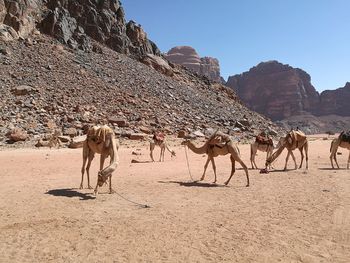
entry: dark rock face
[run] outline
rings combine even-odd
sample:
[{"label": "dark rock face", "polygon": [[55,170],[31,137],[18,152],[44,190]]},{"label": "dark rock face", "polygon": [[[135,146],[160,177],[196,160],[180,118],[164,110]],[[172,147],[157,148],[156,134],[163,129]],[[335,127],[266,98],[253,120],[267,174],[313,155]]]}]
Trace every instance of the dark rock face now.
[{"label": "dark rock face", "polygon": [[311,84],[311,79],[309,75],[301,69],[293,68],[288,65],[284,65],[276,61],[272,61],[261,63],[242,74],[229,77],[227,85],[235,90],[242,101],[250,108],[269,117],[274,120],[280,120],[295,115],[299,115],[308,112],[316,113],[319,103],[319,94]]},{"label": "dark rock face", "polygon": [[189,46],[178,46],[180,47],[175,47],[168,51],[165,56],[169,61],[173,63],[182,65],[191,70],[199,74],[207,77],[211,80],[217,82],[221,82],[220,69],[219,62],[216,58],[206,57],[201,58],[198,54],[195,49]]},{"label": "dark rock face", "polygon": [[139,25],[132,21],[126,24],[125,15],[122,7],[120,1],[116,0],[92,0],[88,1],[82,0],[50,0],[47,5],[49,11],[41,23],[41,27],[44,33],[55,37],[63,43],[67,44],[72,48],[77,48],[88,51],[92,49],[92,45],[89,37],[101,43],[105,44],[114,50],[121,53],[134,55],[139,57],[148,53],[159,55],[160,53],[156,45],[147,39],[147,35]]},{"label": "dark rock face", "polygon": [[119,0],[50,0],[46,1],[40,0],[20,0],[16,1],[8,0],[0,0],[0,39],[6,41],[11,41],[20,37],[27,38],[36,28],[37,23],[40,30],[46,34],[52,36],[73,49],[81,49],[85,51],[90,51],[94,49],[91,39],[104,44],[116,51],[125,54],[132,55],[138,58],[144,55],[149,54],[160,55],[160,52],[155,44],[147,39],[147,35],[141,27],[132,21],[126,23],[123,9]]},{"label": "dark rock face", "polygon": [[320,96],[320,104],[321,106],[318,113],[320,115],[327,115],[334,114],[342,116],[350,116],[350,84],[348,81],[345,86],[341,88],[339,88],[335,90],[327,90],[322,92]]}]

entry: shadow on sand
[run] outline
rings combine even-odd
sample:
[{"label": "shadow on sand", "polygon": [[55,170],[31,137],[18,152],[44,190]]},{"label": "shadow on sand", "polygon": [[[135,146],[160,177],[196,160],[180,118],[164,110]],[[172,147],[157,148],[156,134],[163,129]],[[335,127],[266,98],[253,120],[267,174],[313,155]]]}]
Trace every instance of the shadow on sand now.
[{"label": "shadow on sand", "polygon": [[55,196],[62,196],[71,198],[74,197],[79,197],[80,200],[91,200],[96,198],[90,195],[92,194],[87,193],[83,193],[79,192],[72,188],[68,189],[56,189],[50,190],[44,194],[49,194]]},{"label": "shadow on sand", "polygon": [[190,187],[208,187],[206,188],[213,187],[226,187],[228,186],[211,183],[207,183],[198,181],[190,181],[186,182],[180,181],[158,181],[158,183],[171,184],[177,184],[181,186]]}]

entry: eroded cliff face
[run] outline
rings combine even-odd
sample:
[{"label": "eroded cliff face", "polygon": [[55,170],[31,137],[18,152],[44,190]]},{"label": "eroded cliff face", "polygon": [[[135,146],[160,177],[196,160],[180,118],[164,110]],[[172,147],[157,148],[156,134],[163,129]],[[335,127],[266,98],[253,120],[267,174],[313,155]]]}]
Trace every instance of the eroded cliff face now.
[{"label": "eroded cliff face", "polygon": [[221,82],[222,80],[220,74],[220,68],[219,61],[215,58],[209,57],[205,57],[201,58],[198,54],[195,49],[189,46],[179,46],[173,48],[166,53],[165,56],[169,61],[173,63],[182,65],[191,70],[199,74],[207,77],[211,80],[217,82]]},{"label": "eroded cliff face", "polygon": [[341,88],[339,88],[335,90],[327,90],[322,92],[320,96],[320,107],[318,113],[320,115],[327,115],[334,114],[342,116],[350,116],[350,84],[348,81],[345,86]]},{"label": "eroded cliff face", "polygon": [[41,12],[41,7],[42,1],[40,0],[0,0],[0,40],[5,41],[10,41],[20,38],[18,37],[25,38],[32,33],[35,28],[38,17]]},{"label": "eroded cliff face", "polygon": [[274,120],[280,120],[295,115],[299,115],[308,112],[314,113],[317,109],[319,105],[319,94],[312,85],[310,76],[307,73],[300,69],[293,68],[288,65],[282,64],[276,61],[270,61],[261,63],[242,74],[229,77],[227,85],[235,90],[242,101],[250,108],[269,117]]},{"label": "eroded cliff face", "polygon": [[20,0],[16,1],[8,0],[0,0],[0,39],[7,41],[11,41],[20,37],[25,38],[29,36],[36,28],[46,34],[52,36],[72,48],[87,51],[94,50],[93,40],[106,45],[112,49],[121,53],[140,57],[146,54],[160,55],[160,52],[155,44],[148,39],[147,35],[141,27],[132,21],[126,23],[125,16],[121,3],[117,0],[50,0],[46,1],[42,0]]}]

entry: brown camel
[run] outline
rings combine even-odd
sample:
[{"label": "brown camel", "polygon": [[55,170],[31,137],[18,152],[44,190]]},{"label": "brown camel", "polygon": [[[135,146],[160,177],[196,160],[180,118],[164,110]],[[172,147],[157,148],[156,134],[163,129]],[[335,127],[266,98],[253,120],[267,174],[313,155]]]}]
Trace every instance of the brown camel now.
[{"label": "brown camel", "polygon": [[217,178],[216,173],[216,166],[214,160],[215,157],[219,156],[223,156],[229,154],[232,166],[231,171],[230,177],[228,179],[225,183],[226,186],[230,181],[232,177],[235,172],[235,163],[236,161],[241,164],[245,172],[247,180],[247,188],[249,185],[249,176],[247,167],[241,159],[239,150],[237,146],[231,139],[229,136],[220,132],[216,132],[200,147],[196,147],[191,141],[187,140],[181,143],[187,146],[192,151],[197,154],[207,154],[207,160],[204,166],[204,171],[202,176],[200,180],[204,180],[205,174],[210,160],[214,171],[215,178],[213,183],[216,183]]},{"label": "brown camel", "polygon": [[250,159],[252,167],[252,169],[258,169],[258,168],[255,162],[255,157],[257,153],[258,150],[267,153],[266,160],[271,156],[273,152],[274,146],[272,140],[271,141],[272,143],[268,142],[264,142],[257,140],[255,142],[251,144],[251,155]]},{"label": "brown camel", "polygon": [[171,153],[171,157],[176,156],[176,154],[174,150],[170,149],[169,145],[168,145],[166,140],[160,141],[161,140],[152,139],[150,142],[150,156],[153,162],[154,162],[153,153],[155,146],[159,146],[161,150],[159,160],[159,162],[163,161],[164,162],[165,149],[166,149]]},{"label": "brown camel", "polygon": [[297,166],[295,157],[292,151],[298,148],[301,154],[301,162],[299,168],[299,170],[302,166],[304,158],[303,150],[305,151],[306,159],[306,169],[308,169],[308,141],[306,135],[302,132],[298,130],[294,131],[295,130],[291,130],[286,136],[281,138],[277,146],[277,151],[272,154],[266,161],[266,165],[265,163],[266,168],[275,160],[277,159],[284,149],[285,147],[288,151],[288,152],[285,163],[284,172],[287,168],[287,164],[289,159],[290,154],[291,155],[295,164],[295,169],[297,169]]},{"label": "brown camel", "polygon": [[[102,126],[94,126],[87,129],[87,137],[83,145],[83,164],[81,170],[81,175],[82,173],[80,188],[81,189],[83,188],[83,184],[84,174],[86,162],[87,162],[86,170],[87,174],[88,184],[88,188],[91,189],[89,171],[91,164],[95,154],[96,153],[100,154],[100,169],[98,173],[98,177],[97,184],[94,191],[95,195],[99,194],[98,193],[98,187],[100,187],[106,182],[109,176],[109,189],[110,193],[113,193],[112,184],[111,182],[112,174],[117,167],[119,163],[119,159],[118,152],[119,144],[115,137],[113,130],[106,125]],[[103,169],[105,159],[110,155],[110,165]]]},{"label": "brown camel", "polygon": [[[338,137],[331,142],[330,153],[331,151],[330,159],[332,168],[334,169],[333,160],[334,159],[338,169],[339,169],[339,166],[337,160],[337,153],[338,147],[344,148],[350,150],[350,138],[349,134],[345,134],[343,131]],[[347,169],[349,169],[350,157],[350,151],[349,154],[347,165]]]}]

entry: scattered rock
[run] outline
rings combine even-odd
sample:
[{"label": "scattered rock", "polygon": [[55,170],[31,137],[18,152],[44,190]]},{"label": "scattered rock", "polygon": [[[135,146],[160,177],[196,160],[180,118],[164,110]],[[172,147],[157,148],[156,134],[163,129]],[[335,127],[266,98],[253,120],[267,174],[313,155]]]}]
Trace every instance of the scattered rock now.
[{"label": "scattered rock", "polygon": [[82,135],[84,136],[79,136],[72,138],[71,142],[69,143],[68,147],[74,149],[78,148],[82,148],[85,140],[86,140],[86,135]]},{"label": "scattered rock", "polygon": [[8,137],[10,141],[14,142],[23,141],[27,140],[28,136],[27,132],[20,128],[15,128],[7,133],[6,136]]},{"label": "scattered rock", "polygon": [[144,140],[147,136],[147,134],[139,133],[132,133],[129,138],[131,140]]},{"label": "scattered rock", "polygon": [[12,93],[17,96],[27,95],[31,93],[33,89],[31,86],[23,85],[19,86],[17,86],[12,89]]}]

